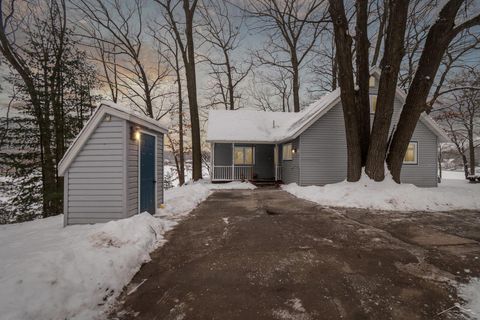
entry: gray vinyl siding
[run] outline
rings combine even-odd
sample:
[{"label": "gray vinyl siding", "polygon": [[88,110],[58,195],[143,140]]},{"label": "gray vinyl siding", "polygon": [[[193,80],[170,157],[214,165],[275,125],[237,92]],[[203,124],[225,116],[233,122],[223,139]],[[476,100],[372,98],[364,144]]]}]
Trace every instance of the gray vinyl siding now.
[{"label": "gray vinyl siding", "polygon": [[[131,216],[140,212],[138,206],[139,202],[138,195],[139,197],[138,181],[139,165],[138,158],[139,154],[138,141],[131,139],[127,136],[128,141],[127,156],[127,169],[128,179],[127,196],[128,202],[127,215]],[[156,161],[157,171],[157,206],[164,202],[163,177],[163,134],[149,131],[144,128],[140,127],[140,129],[151,135],[156,136],[157,147],[156,145],[157,156]],[[128,128],[136,125],[128,122]]]},{"label": "gray vinyl siding", "polygon": [[[282,179],[285,184],[294,183],[300,184],[300,156],[304,156],[297,152],[293,155],[292,160],[282,160]],[[292,148],[299,149],[301,144],[300,140],[304,138],[302,137],[289,142],[292,143]],[[282,153],[283,145],[279,145],[279,152]]]},{"label": "gray vinyl siding", "polygon": [[414,184],[423,187],[437,187],[437,150],[438,152],[437,143],[437,136],[421,122],[419,122],[412,137],[411,141],[417,142],[418,153],[417,155],[418,165],[412,164],[403,164],[401,174],[401,181]]},{"label": "gray vinyl siding", "polygon": [[157,168],[157,207],[161,204],[165,203],[164,202],[164,186],[163,182],[164,168],[163,162],[164,164],[163,141],[164,135],[160,133],[156,133],[157,139],[157,160],[156,164]]},{"label": "gray vinyl siding", "polygon": [[67,203],[65,207],[67,214],[66,224],[101,222],[122,218],[126,215],[124,210],[127,201],[124,196],[124,165],[125,121],[115,117],[111,117],[111,121],[102,120],[78,154],[70,166],[66,175]]},{"label": "gray vinyl siding", "polygon": [[[345,128],[341,103],[339,103],[301,134],[298,155],[301,160],[300,185],[321,185],[343,181],[346,177],[347,167]],[[403,165],[401,177],[402,182],[415,184],[422,187],[433,187],[437,185],[437,137],[423,123],[419,122],[415,130],[411,140],[418,142],[418,165]],[[397,123],[402,106],[400,101],[396,98],[392,124]],[[375,94],[375,90],[371,90],[371,94]],[[284,176],[286,171],[284,166]]]},{"label": "gray vinyl siding", "polygon": [[300,144],[298,152],[301,159],[301,170],[300,185],[321,185],[338,182],[345,179],[347,171],[347,150],[344,125],[343,112],[341,106],[339,105],[334,107],[318,120],[301,135]]},{"label": "gray vinyl siding", "polygon": [[128,207],[128,216],[131,216],[139,212],[138,203],[138,197],[139,193],[138,186],[138,174],[139,170],[138,163],[138,151],[139,153],[138,145],[138,141],[132,139],[128,139],[127,163],[128,185],[127,191]]}]

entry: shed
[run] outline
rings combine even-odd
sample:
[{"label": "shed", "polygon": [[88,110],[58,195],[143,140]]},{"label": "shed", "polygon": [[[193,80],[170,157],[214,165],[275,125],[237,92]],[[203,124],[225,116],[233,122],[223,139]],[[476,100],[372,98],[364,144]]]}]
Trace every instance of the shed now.
[{"label": "shed", "polygon": [[164,136],[167,132],[166,127],[157,121],[111,102],[103,102],[93,114],[66,152],[58,167],[59,175],[64,177],[64,225],[104,222],[128,217],[141,212],[147,212],[154,214],[159,205],[163,203],[164,198],[163,179],[163,150]]}]

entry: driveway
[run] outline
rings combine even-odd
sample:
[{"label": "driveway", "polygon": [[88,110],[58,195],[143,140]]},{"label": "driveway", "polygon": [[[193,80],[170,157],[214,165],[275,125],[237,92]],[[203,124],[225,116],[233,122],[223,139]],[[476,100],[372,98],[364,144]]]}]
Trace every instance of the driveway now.
[{"label": "driveway", "polygon": [[152,261],[144,265],[120,298],[112,319],[382,319],[460,319],[461,315],[454,305],[458,301],[453,281],[464,281],[471,276],[480,276],[480,214],[476,212],[428,213],[389,213],[367,210],[323,207],[294,197],[280,189],[216,191],[185,220],[166,236],[169,241],[152,255]]}]

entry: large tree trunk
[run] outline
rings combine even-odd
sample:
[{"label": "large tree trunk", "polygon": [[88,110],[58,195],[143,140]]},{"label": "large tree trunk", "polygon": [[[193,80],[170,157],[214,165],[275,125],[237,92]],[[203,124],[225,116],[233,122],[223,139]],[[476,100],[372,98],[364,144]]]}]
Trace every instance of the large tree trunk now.
[{"label": "large tree trunk", "polygon": [[455,28],[455,19],[458,11],[464,0],[450,0],[443,8],[440,12],[439,17],[435,22],[430,29],[419,61],[417,70],[410,86],[405,103],[403,107],[397,127],[394,133],[387,159],[387,164],[394,180],[400,184],[400,175],[404,157],[414,130],[422,112],[427,111],[427,98],[437,71],[443,56],[450,42],[462,29],[462,27],[467,27],[469,23],[465,23],[460,26]]},{"label": "large tree trunk", "polygon": [[398,77],[399,72],[404,50],[404,39],[409,0],[392,1],[392,12],[396,13],[390,16],[388,24],[383,58],[381,62],[382,71],[380,76],[377,103],[371,134],[365,171],[372,180],[381,181],[384,179],[385,171],[384,164],[386,156],[389,132],[394,108],[394,103]]},{"label": "large tree trunk", "polygon": [[294,112],[300,112],[300,100],[299,96],[300,84],[299,65],[297,57],[296,50],[294,51],[292,50],[291,54],[292,72],[293,70],[292,79],[292,88],[293,98],[294,108]]},{"label": "large tree trunk", "polygon": [[182,186],[185,182],[185,171],[184,148],[184,139],[183,134],[184,136],[183,115],[183,107],[182,86],[180,72],[180,67],[178,59],[178,56],[175,56],[175,64],[176,68],[175,68],[177,80],[178,107],[178,111],[179,113],[178,117],[179,123],[179,161],[178,170],[179,185]]},{"label": "large tree trunk", "polygon": [[235,110],[235,106],[234,99],[235,98],[234,93],[234,88],[232,75],[232,71],[228,54],[228,52],[224,49],[223,51],[225,59],[226,65],[226,69],[228,81],[228,86],[229,104],[229,108],[227,109],[234,110]]},{"label": "large tree trunk", "polygon": [[187,85],[187,89],[189,101],[191,128],[192,150],[192,164],[193,168],[192,177],[194,181],[202,179],[202,162],[201,149],[200,130],[198,106],[197,95],[196,76],[193,31],[193,21],[194,9],[190,9],[189,0],[183,0],[183,4],[184,8],[186,21],[185,32],[186,39],[187,61],[184,61],[185,65]]},{"label": "large tree trunk", "polygon": [[[470,175],[475,175],[475,157],[474,138],[472,127],[473,128],[472,126],[471,128],[468,132],[468,143],[470,171]],[[472,125],[473,127],[473,122]]]},{"label": "large tree trunk", "polygon": [[355,41],[356,47],[356,61],[357,71],[356,78],[358,88],[356,98],[359,126],[359,130],[361,149],[362,166],[366,165],[366,161],[369,144],[370,132],[370,116],[369,93],[369,50],[370,44],[368,38],[367,26],[368,22],[368,0],[357,0],[356,4],[357,16]]},{"label": "large tree trunk", "polygon": [[342,108],[343,108],[347,147],[347,180],[351,182],[360,180],[362,166],[361,155],[361,148],[359,132],[359,126],[357,118],[357,109],[355,103],[355,96],[352,57],[351,48],[352,50],[352,39],[348,32],[348,22],[345,13],[343,0],[329,0],[329,10],[334,26],[334,35],[336,47],[336,58],[339,72],[338,79],[341,92]]}]

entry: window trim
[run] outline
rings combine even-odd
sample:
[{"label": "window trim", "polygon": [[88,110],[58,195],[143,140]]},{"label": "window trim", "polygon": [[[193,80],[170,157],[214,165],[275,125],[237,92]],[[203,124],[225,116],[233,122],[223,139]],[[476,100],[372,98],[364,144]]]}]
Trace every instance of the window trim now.
[{"label": "window trim", "polygon": [[[293,161],[293,155],[294,157],[293,149],[293,145],[290,141],[290,143],[286,143],[282,145],[282,161]],[[286,158],[285,155],[285,148],[286,146],[290,146],[290,150],[289,157]]]},{"label": "window trim", "polygon": [[[235,145],[233,151],[233,165],[236,166],[254,166],[255,164],[255,146],[239,146]],[[246,148],[252,149],[252,162],[251,164],[247,164],[245,160],[245,156],[246,154],[245,149],[248,149]],[[243,161],[242,163],[236,163],[235,155],[237,147],[238,149],[242,149]]]},{"label": "window trim", "polygon": [[369,78],[369,88],[375,88],[376,86],[376,79],[372,74]]},{"label": "window trim", "polygon": [[[409,161],[403,160],[402,164],[407,165],[418,165],[418,154],[419,156],[418,147],[418,141],[411,141],[410,140],[409,145],[412,144],[414,145],[414,156],[415,160],[413,161]],[[407,149],[408,151],[408,146]]]}]

